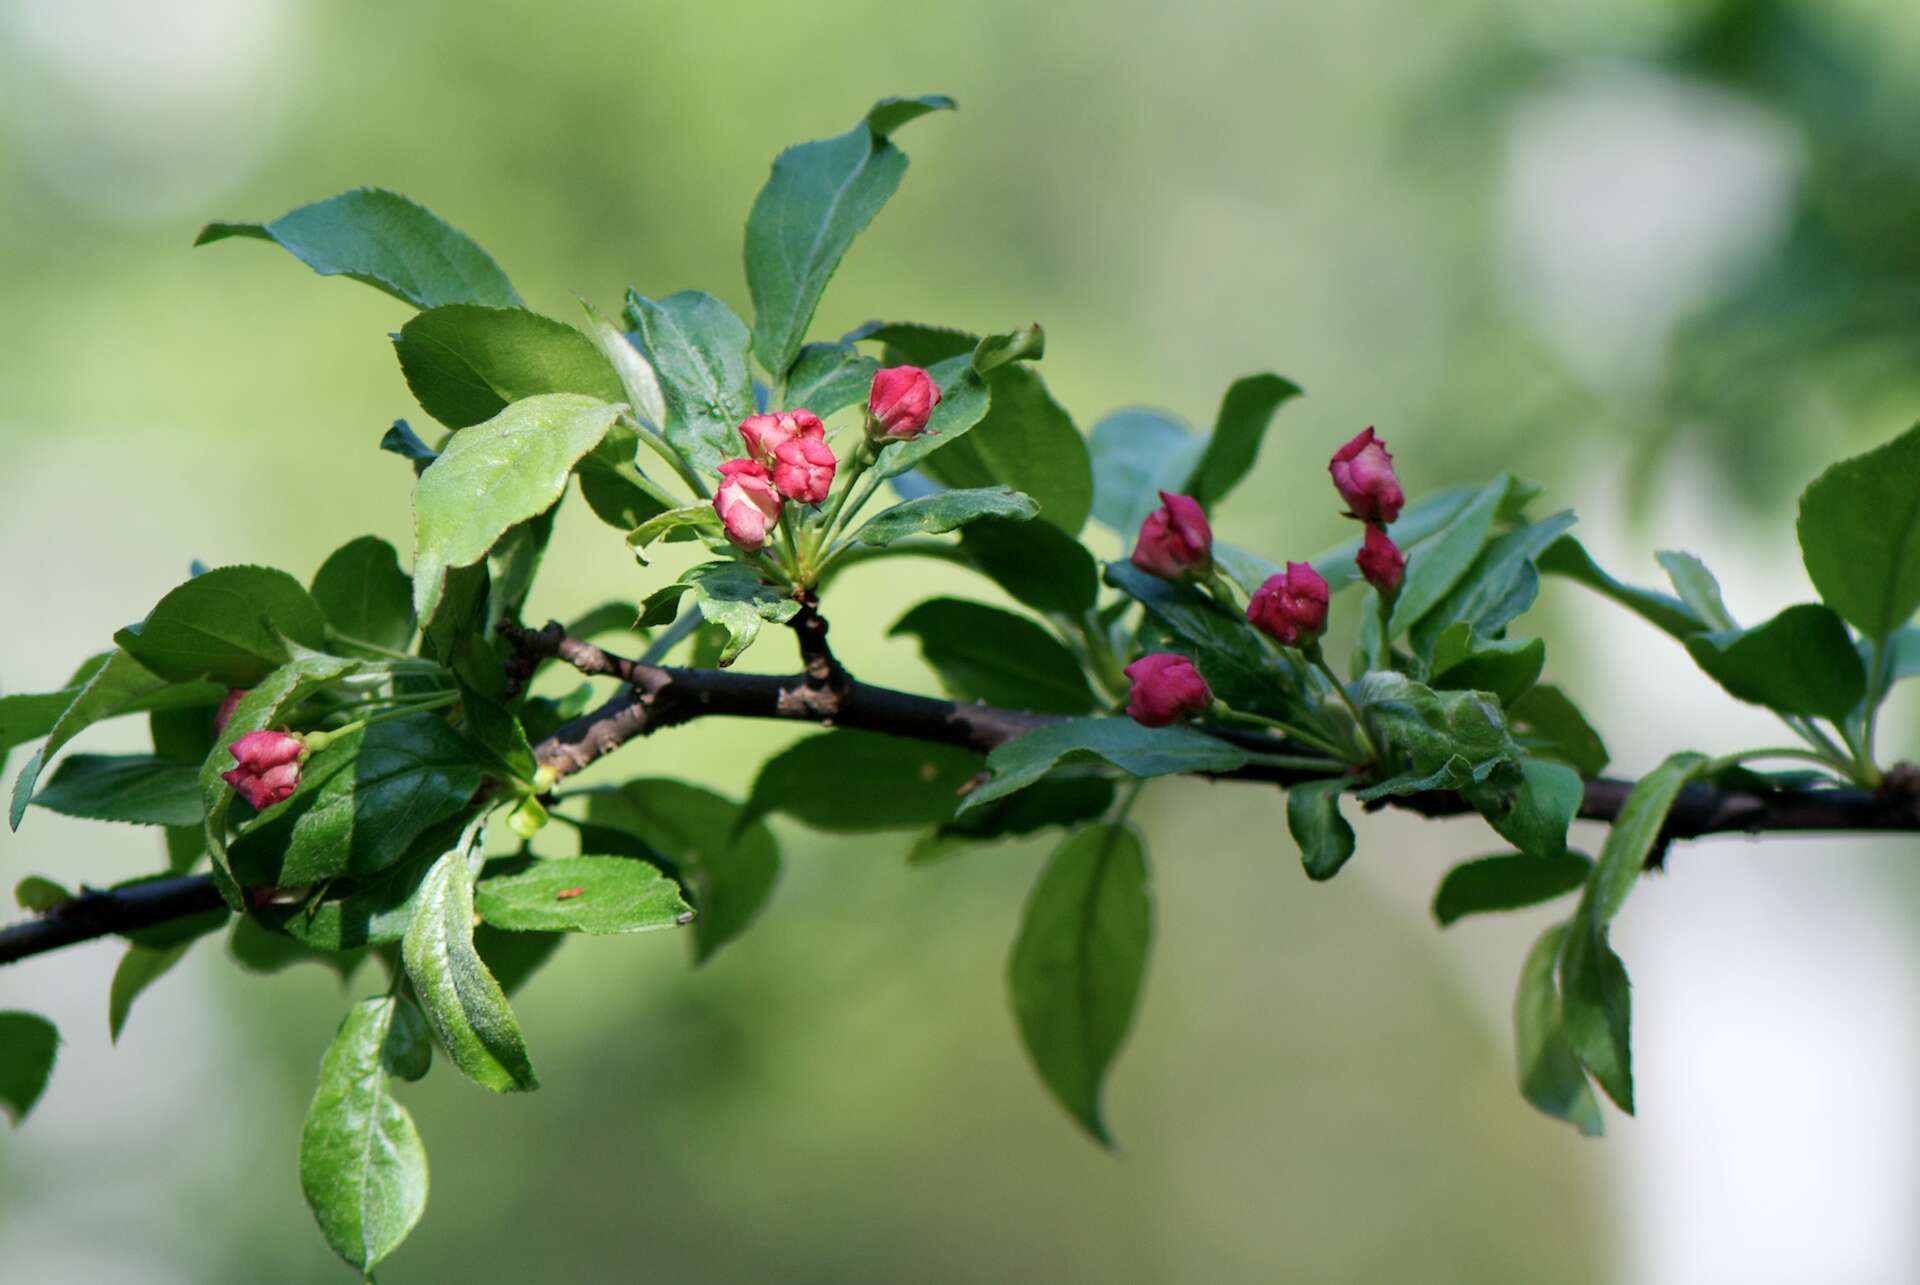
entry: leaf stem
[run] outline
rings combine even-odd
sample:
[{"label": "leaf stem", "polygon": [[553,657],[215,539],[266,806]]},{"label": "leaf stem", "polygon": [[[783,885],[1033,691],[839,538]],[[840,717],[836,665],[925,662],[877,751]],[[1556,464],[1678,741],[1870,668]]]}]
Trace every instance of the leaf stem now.
[{"label": "leaf stem", "polygon": [[1352,756],[1351,747],[1343,747],[1317,734],[1287,722],[1231,708],[1223,702],[1215,701],[1213,712],[1216,717],[1245,722],[1280,731],[1289,738],[1329,754],[1340,764],[1351,766],[1357,765]]},{"label": "leaf stem", "polygon": [[[623,413],[620,418],[639,438],[662,458],[691,489],[694,495],[702,499],[711,499],[711,493],[704,481],[685,459],[664,437],[629,413]],[[633,475],[629,479],[672,507],[679,507],[678,500],[660,488],[643,474],[636,465],[630,465]]]},{"label": "leaf stem", "polygon": [[1361,747],[1368,763],[1378,763],[1380,756],[1369,730],[1365,714],[1347,691],[1344,685],[1326,661],[1321,648],[1316,640],[1304,653],[1311,664],[1319,670],[1331,683],[1335,691],[1352,715]]}]

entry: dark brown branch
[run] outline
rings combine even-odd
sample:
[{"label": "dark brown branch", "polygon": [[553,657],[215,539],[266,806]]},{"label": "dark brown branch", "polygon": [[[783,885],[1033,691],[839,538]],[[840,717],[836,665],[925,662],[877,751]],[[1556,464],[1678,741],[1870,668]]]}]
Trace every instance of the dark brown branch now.
[{"label": "dark brown branch", "polygon": [[127,933],[216,908],[224,904],[210,877],[202,875],[148,881],[109,891],[83,888],[79,895],[32,919],[0,929],[0,964],[115,933]]}]

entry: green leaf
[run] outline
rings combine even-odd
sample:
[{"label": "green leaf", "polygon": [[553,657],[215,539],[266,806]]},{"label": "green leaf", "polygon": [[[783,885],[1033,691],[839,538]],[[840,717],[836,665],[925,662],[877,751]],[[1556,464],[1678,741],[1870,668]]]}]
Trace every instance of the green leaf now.
[{"label": "green leaf", "polygon": [[304,763],[299,788],[290,799],[270,807],[235,837],[227,855],[236,878],[249,886],[294,887],[344,875],[361,879],[397,863],[420,837],[464,808],[482,783],[483,770],[472,747],[437,714],[419,713],[379,722],[337,740]]},{"label": "green leaf", "polygon": [[395,193],[375,188],[360,188],[296,209],[268,223],[209,223],[196,238],[196,246],[235,236],[274,241],[321,275],[344,275],[375,287],[421,308],[460,303],[515,307],[522,301],[495,262],[473,241],[419,205]]},{"label": "green leaf", "polygon": [[[1022,366],[1000,366],[988,378],[990,394],[987,414],[964,436],[930,455],[923,466],[928,475],[945,486],[978,488],[1001,482],[1032,497],[1042,518],[1070,536],[1079,532],[1091,508],[1093,487],[1089,448],[1065,410],[1056,402],[1035,370]],[[978,349],[972,360],[977,372],[982,359]],[[983,348],[1000,337],[991,336],[981,342]]]},{"label": "green leaf", "polygon": [[1909,621],[1920,604],[1920,424],[1871,452],[1832,466],[1802,494],[1797,528],[1806,568],[1823,601],[1870,638],[1884,638]]},{"label": "green leaf", "polygon": [[1149,613],[1184,643],[1215,695],[1235,709],[1278,716],[1293,714],[1288,695],[1301,687],[1301,676],[1293,663],[1274,654],[1237,613],[1228,612],[1199,590],[1164,580],[1124,562],[1113,562],[1106,567],[1106,580],[1141,603]]},{"label": "green leaf", "polygon": [[232,931],[228,939],[228,952],[237,964],[250,973],[272,976],[301,963],[318,964],[334,972],[344,984],[367,956],[362,950],[333,952],[311,947],[287,933],[270,926],[255,914],[234,915]]},{"label": "green leaf", "polygon": [[1656,552],[1656,559],[1666,572],[1680,598],[1690,611],[1713,631],[1737,629],[1736,623],[1724,605],[1718,581],[1700,559],[1689,553],[1674,551]]},{"label": "green leaf", "polygon": [[431,866],[419,890],[401,948],[408,977],[442,1046],[463,1074],[493,1092],[525,1091],[539,1087],[520,1030],[504,994],[473,946],[474,910],[473,884],[466,852],[456,846]]},{"label": "green leaf", "polygon": [[165,946],[145,946],[132,943],[117,966],[110,985],[109,1002],[109,1025],[111,1042],[116,1043],[125,1026],[135,999],[175,965],[192,945],[192,939]]},{"label": "green leaf", "polygon": [[941,391],[941,400],[934,408],[921,435],[909,441],[887,443],[881,449],[874,467],[881,478],[893,478],[918,467],[933,453],[952,446],[983,420],[989,411],[991,395],[988,382],[974,371],[967,356],[946,359],[927,368],[929,376]]},{"label": "green leaf", "polygon": [[1843,622],[1831,608],[1813,603],[1787,608],[1767,622],[1747,630],[1736,629],[1692,635],[1685,640],[1688,651],[1703,670],[1736,698],[1790,714],[1813,715],[1841,721],[1859,704],[1866,691],[1866,672]]},{"label": "green leaf", "polygon": [[1570,765],[1584,777],[1599,776],[1610,760],[1605,745],[1578,708],[1559,687],[1537,684],[1506,706],[1514,732],[1529,742],[1531,752],[1548,755]]},{"label": "green leaf", "polygon": [[[1399,548],[1411,557],[1411,552],[1446,528],[1482,491],[1481,487],[1461,486],[1440,490],[1411,501],[1387,530]],[[1364,539],[1357,536],[1312,557],[1310,563],[1335,592],[1361,579],[1355,559]],[[1262,560],[1264,567],[1234,565],[1249,556],[1245,551],[1215,541],[1215,559],[1248,591],[1280,567]]]},{"label": "green leaf", "polygon": [[724,530],[718,513],[711,502],[702,501],[658,513],[629,532],[625,540],[639,562],[646,564],[642,551],[654,542],[665,539],[670,542],[690,541],[704,535],[718,535]]},{"label": "green leaf", "polygon": [[1525,854],[1546,859],[1565,854],[1567,833],[1583,799],[1583,784],[1578,773],[1568,766],[1541,759],[1522,759],[1517,768],[1505,765],[1484,782],[1471,787],[1465,795],[1496,832]]},{"label": "green leaf", "polygon": [[1071,715],[1091,712],[1098,702],[1076,657],[1052,634],[1024,616],[982,604],[951,598],[935,598],[915,606],[892,627],[888,636],[916,636],[927,664],[938,674],[946,691],[957,700],[977,700],[1003,707]]},{"label": "green leaf", "polygon": [[412,462],[416,477],[438,457],[439,452],[430,447],[419,437],[405,420],[396,420],[383,436],[378,447],[383,451],[395,454]]},{"label": "green leaf", "polygon": [[495,928],[483,922],[476,927],[474,937],[476,951],[505,994],[511,998],[548,962],[568,936],[558,932],[516,932]]},{"label": "green leaf", "polygon": [[531,782],[539,767],[531,742],[516,713],[504,704],[460,684],[461,730],[472,743],[483,750],[509,775],[523,782]]},{"label": "green leaf", "polygon": [[694,913],[681,898],[679,886],[650,865],[621,856],[588,855],[575,858],[534,860],[516,872],[483,877],[475,888],[475,903],[481,918],[493,926],[514,931],[568,931],[595,934],[629,933],[690,923]]},{"label": "green leaf", "polygon": [[1097,824],[1070,838],[1051,856],[1028,901],[1008,965],[1009,994],[1023,1042],[1041,1078],[1060,1104],[1102,1145],[1112,1146],[1099,1101],[1105,1076],[1132,1023],[1143,979],[1153,923],[1143,848],[1133,831],[1122,826]]},{"label": "green leaf", "polygon": [[1224,395],[1213,430],[1197,463],[1181,490],[1209,509],[1226,496],[1253,469],[1262,441],[1275,413],[1285,402],[1301,394],[1299,386],[1273,373],[1262,373],[1237,379]]},{"label": "green leaf", "polygon": [[787,148],[774,162],[769,179],[755,200],[747,223],[745,253],[747,278],[755,308],[754,351],[764,368],[777,379],[784,376],[799,350],[827,283],[852,242],[899,186],[907,166],[907,155],[889,141],[892,131],[924,113],[955,107],[952,99],[941,96],[881,99],[862,121],[844,134]]},{"label": "green leaf", "polygon": [[1582,887],[1594,865],[1590,857],[1571,851],[1548,857],[1520,854],[1495,855],[1463,862],[1453,867],[1442,880],[1432,904],[1432,913],[1439,926],[1446,927],[1467,916],[1508,911],[1536,906]]},{"label": "green leaf", "polygon": [[353,1268],[366,1275],[407,1237],[425,1210],[429,1179],[425,1150],[409,1112],[387,1092],[386,1051],[396,1032],[405,1030],[402,1001],[390,996],[361,1000],[349,1010],[323,1058],[317,1088],[303,1124],[299,1160],[302,1191],[328,1244]]},{"label": "green leaf", "polygon": [[858,352],[849,341],[834,343],[812,343],[801,348],[787,377],[783,402],[785,410],[808,409],[823,420],[847,406],[866,402],[879,362]]},{"label": "green leaf", "polygon": [[1114,782],[1097,776],[1074,777],[1061,775],[1044,780],[1024,790],[941,825],[920,837],[908,854],[909,865],[930,864],[971,847],[1008,838],[1027,835],[1055,826],[1074,826],[1100,818],[1111,805],[1115,794]]},{"label": "green leaf", "polygon": [[158,677],[178,682],[206,679],[230,687],[248,687],[291,658],[288,640],[316,650],[326,645],[326,623],[320,607],[300,583],[282,570],[255,566],[222,567],[194,577],[165,595],[141,623],[116,632],[115,642]]},{"label": "green leaf", "polygon": [[60,1038],[54,1025],[38,1015],[20,1010],[0,1011],[0,1109],[4,1109],[15,1128],[24,1121],[42,1095],[50,1079],[57,1056]]},{"label": "green leaf", "polygon": [[1170,774],[1229,771],[1270,758],[1186,727],[1147,728],[1124,717],[1074,719],[1047,725],[995,748],[986,761],[993,778],[964,797],[959,809],[962,814],[1033,784],[1056,767],[1102,761],[1138,778]]},{"label": "green leaf", "polygon": [[970,331],[921,323],[871,321],[844,336],[846,342],[869,341],[882,343],[884,351],[883,365],[912,364],[927,368],[955,357],[978,353],[983,342],[983,337]]},{"label": "green leaf", "polygon": [[575,328],[525,309],[453,304],[425,310],[408,321],[393,340],[405,380],[424,410],[450,429],[466,428],[494,418],[511,403],[540,394],[573,393],[609,403],[624,403],[627,391],[601,348]]},{"label": "green leaf", "polygon": [[730,665],[757,638],[762,622],[784,623],[799,611],[799,604],[784,589],[762,582],[751,570],[736,561],[700,563],[683,574],[678,584],[649,597],[646,623],[658,623],[651,612],[656,600],[671,592],[675,597],[691,589],[704,619],[727,630],[728,640],[717,661],[722,667]]},{"label": "green leaf", "polygon": [[[1533,564],[1543,550],[1575,523],[1573,512],[1565,510],[1544,520],[1496,536],[1485,546],[1450,592],[1421,617],[1411,617],[1410,640],[1422,658],[1433,658],[1439,634],[1459,623],[1467,623],[1476,639],[1497,639],[1508,624],[1525,612],[1538,594],[1538,576]],[[1448,536],[1436,540],[1431,551],[1438,557]],[[1400,619],[1396,603],[1395,620]]]},{"label": "green leaf", "polygon": [[1561,952],[1566,926],[1556,925],[1545,932],[1529,952],[1522,970],[1513,1009],[1519,1087],[1524,1099],[1546,1114],[1573,1124],[1584,1136],[1597,1137],[1604,1131],[1599,1106],[1580,1063],[1567,1041],[1560,994],[1555,984],[1554,965]]},{"label": "green leaf", "polygon": [[1094,487],[1091,515],[1130,544],[1144,519],[1159,505],[1158,491],[1178,491],[1200,466],[1209,444],[1176,418],[1157,410],[1134,408],[1113,412],[1094,425],[1089,443]]},{"label": "green leaf", "polygon": [[1057,613],[1077,618],[1094,607],[1098,591],[1098,570],[1092,555],[1076,540],[1048,524],[1039,524],[985,517],[961,528],[960,549],[975,567],[1016,600],[1042,613]]},{"label": "green leaf", "polygon": [[959,747],[906,741],[880,733],[851,729],[836,729],[804,738],[766,760],[755,779],[744,815],[751,819],[775,812],[785,813],[814,828],[834,833],[855,833],[919,827],[948,820],[953,815],[962,787],[981,770],[981,755]]},{"label": "green leaf", "polygon": [[1640,875],[1679,793],[1709,761],[1701,754],[1682,752],[1672,755],[1634,786],[1611,828],[1568,931],[1560,956],[1559,976],[1569,1044],[1599,1084],[1623,1110],[1633,1113],[1633,1094],[1629,1040],[1630,1004],[1626,971],[1608,943],[1608,928]]},{"label": "green leaf", "polygon": [[388,1073],[410,1082],[421,1080],[430,1071],[433,1055],[433,1037],[431,1028],[419,1006],[409,998],[397,996],[389,1031],[381,1049],[381,1060]]},{"label": "green leaf", "polygon": [[1044,330],[1037,322],[1031,325],[983,337],[974,348],[972,363],[975,372],[984,376],[1016,362],[1040,360],[1045,355],[1046,339]]},{"label": "green leaf", "polygon": [[116,756],[77,754],[64,760],[47,785],[35,796],[34,803],[55,812],[85,819],[151,825],[199,827],[203,820],[202,805],[197,782],[197,766],[148,755]]},{"label": "green leaf", "polygon": [[620,408],[575,394],[548,394],[517,401],[486,423],[457,433],[439,458],[420,477],[415,498],[414,607],[419,619],[431,619],[443,592],[447,569],[477,565],[511,528],[547,512],[563,494],[573,469],[609,430]]},{"label": "green leaf", "polygon": [[629,290],[625,315],[638,334],[638,347],[657,375],[668,414],[662,431],[668,442],[697,470],[716,476],[721,461],[743,450],[737,431],[740,421],[756,412],[747,357],[749,337],[746,326],[722,301],[701,291],[684,291],[655,302]]},{"label": "green leaf", "polygon": [[1382,743],[1383,759],[1399,774],[1355,794],[1360,801],[1436,788],[1459,789],[1488,779],[1496,768],[1517,758],[1517,750],[1498,704],[1483,693],[1468,691],[1437,692],[1397,672],[1375,671],[1365,675],[1350,689]]},{"label": "green leaf", "polygon": [[709,790],[673,779],[632,780],[617,789],[593,791],[588,796],[589,821],[636,835],[674,864],[697,912],[694,927],[696,959],[702,961],[745,930],[767,901],[780,870],[779,847],[770,829],[759,820],[742,821],[743,806]]},{"label": "green leaf", "polygon": [[1541,572],[1561,575],[1584,585],[1632,611],[1672,636],[1683,640],[1691,634],[1706,631],[1711,626],[1682,601],[1658,592],[1623,583],[1602,570],[1579,541],[1570,536],[1563,536],[1542,552],[1535,565]]},{"label": "green leaf", "polygon": [[464,821],[463,815],[428,832],[400,862],[363,880],[337,880],[327,884],[321,897],[299,905],[271,904],[252,914],[265,925],[318,952],[346,952],[400,941],[411,919],[415,896],[425,876],[443,852],[457,840]]},{"label": "green leaf", "polygon": [[662,431],[668,417],[666,400],[658,375],[648,360],[622,331],[590,302],[583,298],[580,302],[589,319],[591,338],[615,373],[622,390],[622,398],[639,420],[657,432]]},{"label": "green leaf", "polygon": [[1533,686],[1544,669],[1546,648],[1543,639],[1501,639],[1489,641],[1473,638],[1472,626],[1464,621],[1450,627],[1436,639],[1431,685],[1440,690],[1477,690],[1493,693],[1508,708]]},{"label": "green leaf", "polygon": [[15,888],[14,895],[16,903],[20,908],[36,915],[46,913],[73,899],[73,894],[58,882],[39,876],[28,876],[19,881]]},{"label": "green leaf", "polygon": [[323,612],[331,640],[363,643],[391,651],[405,651],[413,637],[415,626],[409,578],[401,568],[396,551],[387,541],[369,535],[348,542],[328,557],[314,576],[310,593]]},{"label": "green leaf", "polygon": [[1287,818],[1289,830],[1301,850],[1302,862],[1309,877],[1317,881],[1331,879],[1354,854],[1356,834],[1340,812],[1338,802],[1344,780],[1330,779],[1304,783],[1291,787],[1287,795]]},{"label": "green leaf", "polygon": [[1439,603],[1463,580],[1491,538],[1492,526],[1513,482],[1503,473],[1490,482],[1438,532],[1409,556],[1405,577],[1388,626],[1388,641],[1401,635]]},{"label": "green leaf", "polygon": [[941,491],[897,504],[868,520],[855,534],[860,543],[877,548],[904,538],[948,532],[980,518],[994,517],[1024,522],[1039,514],[1039,506],[1029,497],[1002,485],[974,489]]}]

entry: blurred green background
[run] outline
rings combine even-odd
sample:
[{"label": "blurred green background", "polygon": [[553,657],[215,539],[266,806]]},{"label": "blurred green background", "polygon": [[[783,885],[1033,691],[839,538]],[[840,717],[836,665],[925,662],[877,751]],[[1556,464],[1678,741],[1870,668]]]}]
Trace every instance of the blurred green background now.
[{"label": "blurred green background", "polygon": [[[487,246],[535,308],[572,320],[574,300],[705,287],[750,316],[738,251],[745,213],[779,147],[842,130],[883,93],[951,92],[962,108],[901,133],[914,167],[828,293],[817,334],[884,316],[989,330],[1042,320],[1049,382],[1083,427],[1122,404],[1162,404],[1204,424],[1230,378],[1271,367],[1305,385],[1216,526],[1236,543],[1297,557],[1344,537],[1323,467],[1332,446],[1377,423],[1414,492],[1513,467],[1581,508],[1590,543],[1645,580],[1654,544],[1692,542],[1755,615],[1806,594],[1785,515],[1817,468],[1903,428],[1920,402],[1920,10],[1897,0],[1441,0],[900,4],[329,3],[324,0],[0,0],[0,685],[45,690],[201,561],[270,561],[305,577],[334,545],[369,530],[408,546],[410,471],[373,444],[412,403],[387,345],[404,305],[251,242],[188,250],[202,221],[263,218],[362,182],[408,192]],[[1647,897],[1635,967],[1646,1117],[1595,1146],[1532,1114],[1513,1092],[1505,1008],[1522,952],[1547,916],[1434,932],[1423,903],[1449,859],[1491,848],[1477,828],[1370,819],[1351,876],[1309,887],[1270,794],[1182,782],[1151,789],[1139,810],[1156,872],[1157,938],[1142,1015],[1109,1089],[1120,1155],[1101,1154],[1054,1109],[1023,1061],[1001,993],[1004,956],[1043,847],[1020,843],[909,872],[903,836],[845,841],[784,825],[785,879],[760,925],[697,973],[672,937],[576,941],[517,1000],[545,1089],[496,1101],[445,1070],[404,1091],[433,1159],[430,1211],[383,1280],[1512,1282],[1913,1278],[1914,1108],[1899,1105],[1920,1035],[1881,1014],[1882,1044],[1826,1046],[1857,1073],[1844,1095],[1778,1104],[1774,1146],[1676,1127],[1743,1100],[1731,1074],[1698,1087],[1660,1067],[1748,1065],[1744,1029],[1701,1051],[1679,996],[1706,960],[1762,958],[1712,881],[1797,889],[1808,845],[1702,848]],[[341,1280],[301,1203],[293,1155],[318,1056],[350,997],[318,968],[260,980],[224,966],[209,942],[142,1000],[117,1051],[104,1038],[109,944],[0,972],[0,1003],[54,1016],[68,1043],[48,1098],[0,1151],[0,1275],[25,1282]],[[1625,772],[1684,739],[1719,750],[1763,726],[1687,671],[1685,657],[1553,587],[1540,606],[1556,679],[1591,701]],[[1837,909],[1787,948],[1846,961],[1845,985],[1913,989],[1906,905],[1901,846],[1858,842],[1827,858]],[[865,678],[925,688],[931,679],[884,627],[927,592],[990,595],[946,569],[878,564],[848,575],[831,606],[842,657]],[[153,835],[37,814],[0,844],[6,871],[105,882],[153,867]],[[531,617],[559,616],[661,581],[577,504],[565,513]],[[785,729],[706,723],[627,750],[593,779],[681,773],[737,795]],[[1676,1181],[1793,1192],[1812,1164],[1853,1222],[1803,1201],[1661,1213]],[[1713,996],[1771,1031],[1824,1003],[1737,992]],[[115,724],[87,747],[134,748],[139,729]],[[790,664],[775,637],[747,665]]]}]

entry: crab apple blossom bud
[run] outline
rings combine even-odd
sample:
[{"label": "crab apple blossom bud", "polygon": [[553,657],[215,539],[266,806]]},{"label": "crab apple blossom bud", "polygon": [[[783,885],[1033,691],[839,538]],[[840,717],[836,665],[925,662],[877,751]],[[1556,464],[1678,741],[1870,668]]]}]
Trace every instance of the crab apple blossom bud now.
[{"label": "crab apple blossom bud", "polygon": [[1370,522],[1366,528],[1363,544],[1356,556],[1356,563],[1363,577],[1381,594],[1391,594],[1397,591],[1405,577],[1406,557],[1381,527]]},{"label": "crab apple blossom bud", "polygon": [[1212,533],[1208,522],[1198,502],[1187,496],[1160,491],[1163,507],[1154,511],[1143,521],[1131,559],[1135,567],[1169,580],[1195,580],[1203,578],[1211,568]]},{"label": "crab apple blossom bud", "polygon": [[932,411],[941,399],[939,389],[925,370],[914,365],[879,369],[873,378],[868,407],[867,433],[875,442],[912,440],[925,430]]},{"label": "crab apple blossom bud", "polygon": [[214,715],[214,730],[216,736],[223,733],[240,701],[246,696],[248,690],[240,688],[230,688]]},{"label": "crab apple blossom bud", "polygon": [[1349,509],[1349,516],[1383,526],[1392,523],[1398,516],[1405,502],[1403,490],[1392,468],[1391,459],[1383,440],[1377,438],[1373,428],[1369,427],[1338,450],[1330,462],[1329,469],[1336,487]]},{"label": "crab apple blossom bud", "polygon": [[261,730],[241,737],[229,748],[238,766],[222,774],[223,778],[258,811],[284,800],[294,793],[299,783],[301,763],[307,753],[307,746],[301,737],[289,733]]},{"label": "crab apple blossom bud", "polygon": [[713,499],[713,505],[722,522],[727,539],[743,552],[755,553],[765,545],[768,535],[779,519],[782,501],[763,466],[755,460],[737,459],[723,462],[720,467],[723,480]]},{"label": "crab apple blossom bud", "polygon": [[811,412],[803,409],[775,414],[762,414],[749,417],[740,424],[738,430],[750,456],[768,470],[774,468],[778,446],[795,439],[822,441],[826,432],[823,422]]},{"label": "crab apple blossom bud", "polygon": [[830,492],[837,464],[835,454],[822,440],[795,436],[776,447],[772,476],[775,487],[785,498],[808,504],[818,504],[824,501]]},{"label": "crab apple blossom bud", "polygon": [[1284,645],[1302,647],[1315,642],[1325,627],[1330,596],[1328,584],[1308,563],[1288,562],[1285,573],[1272,575],[1253,593],[1247,609],[1248,622]]},{"label": "crab apple blossom bud", "polygon": [[1162,727],[1201,715],[1211,706],[1212,692],[1202,676],[1187,658],[1169,653],[1152,653],[1125,667],[1124,672],[1132,683],[1126,713],[1135,721],[1147,727]]}]

